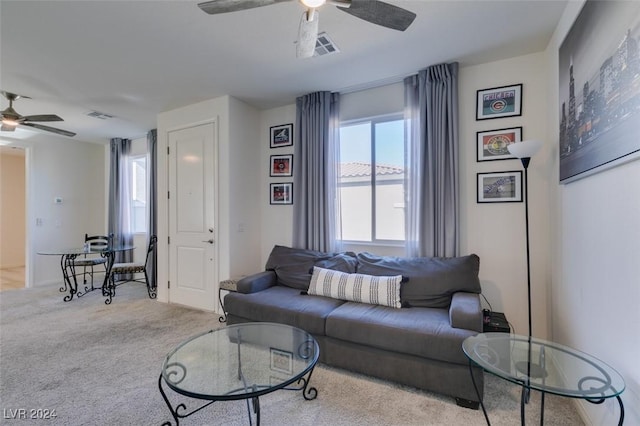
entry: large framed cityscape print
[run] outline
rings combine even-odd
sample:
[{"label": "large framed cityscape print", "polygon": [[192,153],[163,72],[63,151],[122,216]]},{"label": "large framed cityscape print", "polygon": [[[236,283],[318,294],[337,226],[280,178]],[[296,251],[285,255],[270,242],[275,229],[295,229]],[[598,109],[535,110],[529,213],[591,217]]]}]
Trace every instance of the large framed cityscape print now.
[{"label": "large framed cityscape print", "polygon": [[559,88],[560,116],[559,145],[560,182],[566,183],[636,158],[640,158],[640,52],[639,48],[640,24],[640,2],[595,1],[587,0],[559,49]]}]

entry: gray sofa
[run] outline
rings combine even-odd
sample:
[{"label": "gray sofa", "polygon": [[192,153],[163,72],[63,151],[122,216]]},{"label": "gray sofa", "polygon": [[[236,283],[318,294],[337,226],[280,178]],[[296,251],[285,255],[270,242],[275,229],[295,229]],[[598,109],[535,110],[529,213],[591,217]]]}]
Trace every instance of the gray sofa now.
[{"label": "gray sofa", "polygon": [[[462,340],[482,331],[482,311],[479,298],[480,286],[478,277],[479,259],[476,255],[452,258],[417,258],[413,259],[377,256],[369,253],[328,253],[275,246],[267,262],[265,271],[238,280],[237,291],[225,295],[224,302],[228,324],[257,321],[284,323],[306,330],[316,338],[320,347],[320,361],[329,365],[419,388],[455,397],[458,405],[475,408],[479,405],[470,374],[468,361],[462,350]],[[314,266],[351,274],[355,273],[376,276],[402,275],[403,279],[400,289],[401,308],[352,302],[321,296],[307,294]],[[483,372],[474,366],[473,374],[481,395],[483,391]]]}]

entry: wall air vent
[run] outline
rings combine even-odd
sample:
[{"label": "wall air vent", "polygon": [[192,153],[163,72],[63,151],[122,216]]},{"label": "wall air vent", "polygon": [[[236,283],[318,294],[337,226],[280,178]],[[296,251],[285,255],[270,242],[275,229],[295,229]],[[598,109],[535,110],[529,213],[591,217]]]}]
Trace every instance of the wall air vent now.
[{"label": "wall air vent", "polygon": [[326,55],[340,52],[339,48],[335,44],[331,39],[326,32],[319,33],[317,38],[314,56],[322,56]]},{"label": "wall air vent", "polygon": [[90,117],[96,118],[98,119],[105,120],[115,118],[113,117],[115,116],[104,113],[103,113],[96,111],[89,111],[86,115]]}]

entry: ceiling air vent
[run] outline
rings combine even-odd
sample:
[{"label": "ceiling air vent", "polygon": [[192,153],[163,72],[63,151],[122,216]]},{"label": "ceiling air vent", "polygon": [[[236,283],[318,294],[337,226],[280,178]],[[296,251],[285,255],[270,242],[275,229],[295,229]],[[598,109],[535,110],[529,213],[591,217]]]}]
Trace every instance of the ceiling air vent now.
[{"label": "ceiling air vent", "polygon": [[317,38],[314,56],[321,56],[340,52],[339,48],[335,44],[331,39],[326,32],[319,33]]},{"label": "ceiling air vent", "polygon": [[103,120],[114,118],[114,117],[115,116],[104,113],[103,113],[96,111],[91,111],[86,114],[87,116]]}]

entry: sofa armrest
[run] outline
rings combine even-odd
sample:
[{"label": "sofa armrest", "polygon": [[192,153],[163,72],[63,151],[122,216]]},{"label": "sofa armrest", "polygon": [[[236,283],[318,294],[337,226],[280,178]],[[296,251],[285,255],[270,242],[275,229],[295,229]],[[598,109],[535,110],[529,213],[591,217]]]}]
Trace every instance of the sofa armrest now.
[{"label": "sofa armrest", "polygon": [[237,292],[248,294],[249,293],[255,293],[266,289],[272,286],[276,285],[277,279],[276,275],[274,271],[265,271],[251,275],[250,275],[241,279],[237,282]]},{"label": "sofa armrest", "polygon": [[479,332],[483,331],[482,311],[479,294],[464,292],[457,292],[452,295],[452,299],[449,311],[450,322],[452,327],[471,330]]}]

